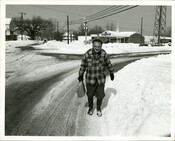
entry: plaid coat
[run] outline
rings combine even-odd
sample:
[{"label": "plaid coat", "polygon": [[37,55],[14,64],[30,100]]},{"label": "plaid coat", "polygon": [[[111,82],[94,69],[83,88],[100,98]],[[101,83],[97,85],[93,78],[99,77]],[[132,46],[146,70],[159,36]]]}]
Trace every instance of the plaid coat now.
[{"label": "plaid coat", "polygon": [[107,54],[102,48],[101,51],[102,52],[98,53],[98,54],[93,51],[93,49],[89,49],[84,55],[82,61],[81,60],[81,65],[79,71],[79,76],[83,76],[85,71],[86,71],[86,83],[94,85],[97,79],[98,84],[103,84],[105,83],[106,75],[107,74],[106,70],[108,70],[110,74],[114,72],[114,70],[111,63],[110,59],[109,59]]}]

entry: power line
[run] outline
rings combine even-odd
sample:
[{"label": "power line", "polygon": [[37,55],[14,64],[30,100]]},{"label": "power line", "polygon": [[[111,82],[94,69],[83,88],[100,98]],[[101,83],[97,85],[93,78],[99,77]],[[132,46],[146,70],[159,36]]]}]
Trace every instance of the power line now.
[{"label": "power line", "polygon": [[13,8],[15,8],[18,12],[23,10],[19,9],[18,8],[13,6]]},{"label": "power line", "polygon": [[[132,6],[134,7],[128,7],[130,8],[124,7],[117,9],[120,11],[116,11],[113,13],[107,13],[107,15],[102,16],[92,19],[88,20],[89,22],[92,21],[100,19],[111,16],[115,14],[117,14],[128,10],[136,7],[137,6]],[[122,9],[125,8],[127,9]]]},{"label": "power line", "polygon": [[10,12],[7,13],[12,17],[15,15],[14,13]]},{"label": "power line", "polygon": [[[86,17],[86,20],[88,20],[92,18],[95,18],[99,16],[104,16],[104,15],[112,12],[118,10],[118,8],[122,7],[120,6],[115,7],[117,6],[112,6],[110,7],[105,9],[101,11]],[[83,21],[82,17],[81,19],[73,21],[71,22],[74,24],[79,24],[79,22],[83,22]],[[112,10],[114,11],[111,11]]]},{"label": "power line", "polygon": [[119,8],[129,7],[127,6],[122,6],[124,7],[120,6],[115,6],[110,8],[113,8],[105,11],[99,12],[101,13],[96,13],[85,18],[88,18],[86,19],[100,16],[102,16],[109,13],[116,12],[114,11],[121,9]]},{"label": "power line", "polygon": [[87,18],[88,18],[102,14],[106,12],[108,12],[116,8],[116,6],[113,6],[109,7],[103,10],[91,15],[86,17]]},{"label": "power line", "polygon": [[[105,12],[107,12],[107,10],[110,10],[114,8],[115,7],[117,6],[111,6],[107,8],[100,11],[96,13],[86,17],[87,18],[91,16],[94,16],[102,13],[103,14]],[[79,19],[71,22],[73,23],[76,22],[74,23],[79,22],[80,22],[84,19],[82,18]]]},{"label": "power line", "polygon": [[88,22],[88,19],[97,18],[95,17],[104,16],[106,14],[113,12],[117,10],[120,10],[118,9],[122,6],[112,6],[110,7],[109,7],[103,10],[91,15],[84,18],[79,19],[71,22],[74,24],[78,23],[76,22],[80,23],[78,22],[83,22],[85,18]]},{"label": "power line", "polygon": [[64,22],[64,23],[60,29],[61,30],[67,26],[67,22]]},{"label": "power line", "polygon": [[[126,22],[120,22],[120,23],[124,23],[124,24],[134,24],[134,25],[140,25],[139,23],[133,23],[133,22],[132,23],[131,22],[127,22],[127,23]],[[146,26],[145,28],[148,28],[153,25],[152,25],[145,24],[144,26]],[[65,28],[66,27],[66,24],[64,24],[64,26],[62,28]],[[91,25],[88,25],[91,26],[91,27],[94,26],[92,23]],[[106,26],[102,26],[102,27],[106,27]],[[111,8],[111,7],[108,8],[109,11],[109,8]],[[95,15],[96,13],[92,15]],[[108,20],[108,21],[111,21],[111,20]],[[131,28],[128,28],[128,29],[131,29]],[[114,8],[114,6],[112,8]],[[98,14],[99,12],[97,12]],[[133,28],[134,30],[135,28]],[[124,8],[124,7],[123,7]],[[131,7],[132,8],[132,7]],[[126,9],[125,9],[126,10]],[[101,11],[100,11],[101,12]],[[89,16],[88,16],[89,17]],[[78,24],[78,23],[77,23]],[[127,28],[127,27],[126,27]]]},{"label": "power line", "polygon": [[67,15],[69,14],[70,15],[83,16],[85,15],[73,13],[71,12],[72,13],[68,12],[67,12],[60,10],[47,7],[43,7],[38,5],[36,6],[35,4],[35,7],[40,7],[38,8],[46,9],[59,12],[63,13]]},{"label": "power line", "polygon": [[[103,13],[106,15],[98,16],[93,18],[89,18],[89,20],[87,17],[86,21],[89,22],[101,19],[107,17],[112,16],[112,15],[120,13],[128,10],[134,8],[138,6],[138,5],[134,6],[130,6],[132,7],[127,6],[126,8],[126,6],[118,9],[114,11],[107,13]],[[82,19],[78,19],[80,20],[72,21],[71,24],[79,24],[85,21]],[[94,13],[93,15],[95,15]]]}]

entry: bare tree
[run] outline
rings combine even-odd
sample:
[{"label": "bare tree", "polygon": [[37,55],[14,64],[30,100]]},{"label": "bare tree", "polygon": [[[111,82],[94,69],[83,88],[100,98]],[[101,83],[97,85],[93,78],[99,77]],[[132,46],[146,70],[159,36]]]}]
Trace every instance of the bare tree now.
[{"label": "bare tree", "polygon": [[106,30],[115,31],[116,28],[113,22],[109,23],[107,23],[106,28],[105,26]]},{"label": "bare tree", "polygon": [[[24,34],[28,35],[33,41],[37,36],[41,36],[41,33],[45,31],[50,31],[53,26],[53,25],[52,21],[44,19],[42,19],[42,18],[38,16],[34,16],[32,19],[23,19],[23,21],[21,21],[21,19],[17,17],[13,18],[12,17],[12,21],[10,25],[11,25],[12,30],[17,32],[20,33],[21,31],[25,33]],[[50,36],[49,34],[48,36]]]},{"label": "bare tree", "polygon": [[103,28],[100,26],[97,25],[95,26],[91,29],[89,30],[89,34],[98,34],[104,32]]},{"label": "bare tree", "polygon": [[81,24],[78,29],[78,35],[80,36],[84,36],[85,35],[85,31],[84,26],[85,25]]}]

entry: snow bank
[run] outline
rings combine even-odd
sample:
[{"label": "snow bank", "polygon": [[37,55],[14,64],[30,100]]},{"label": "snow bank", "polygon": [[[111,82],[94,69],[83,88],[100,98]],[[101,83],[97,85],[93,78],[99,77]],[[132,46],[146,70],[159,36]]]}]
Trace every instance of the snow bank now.
[{"label": "snow bank", "polygon": [[14,54],[20,52],[20,50],[14,47],[22,46],[26,46],[27,45],[36,43],[36,41],[32,40],[28,40],[26,41],[6,41],[6,49],[5,47],[6,51],[6,55],[7,53],[11,53]]},{"label": "snow bank", "polygon": [[31,44],[38,42],[33,40],[32,40],[29,40],[25,41],[6,41],[6,49],[13,47],[22,46],[28,45]]},{"label": "snow bank", "polygon": [[[42,50],[44,50],[40,52],[58,53],[64,53],[79,54],[83,54],[89,49],[92,47],[92,44],[88,44],[86,45],[82,42],[74,41],[67,44],[67,42],[49,41],[48,42],[44,44],[38,45],[33,46],[34,48]],[[158,51],[170,51],[171,49],[171,47],[170,46],[158,47],[150,47],[152,46],[147,47],[145,46],[139,47],[139,44],[127,43],[109,43],[107,44],[103,44],[103,49],[105,49],[108,54],[111,54],[116,53],[114,54],[120,53],[124,53],[141,52]]]},{"label": "snow bank", "polygon": [[68,45],[67,42],[50,41],[49,41],[48,42],[44,44],[38,45],[33,46],[34,48],[42,50],[46,50],[45,51],[41,51],[41,52],[54,53],[58,53],[73,54],[84,54],[87,50],[91,48],[91,45],[86,45],[81,42],[76,41],[72,42],[71,41]]},{"label": "snow bank", "polygon": [[171,99],[170,95],[171,77],[171,64],[170,59],[171,61],[170,55],[161,55],[157,57],[152,57],[147,59],[143,59],[130,64],[115,74],[115,81],[108,81],[106,85],[106,89],[116,89],[116,94],[111,91],[111,95],[107,106],[103,111],[105,116],[103,123],[107,123],[108,129],[102,129],[104,135],[107,133],[113,136],[164,136],[170,134],[171,123],[170,112],[171,114],[170,107],[170,103]]}]

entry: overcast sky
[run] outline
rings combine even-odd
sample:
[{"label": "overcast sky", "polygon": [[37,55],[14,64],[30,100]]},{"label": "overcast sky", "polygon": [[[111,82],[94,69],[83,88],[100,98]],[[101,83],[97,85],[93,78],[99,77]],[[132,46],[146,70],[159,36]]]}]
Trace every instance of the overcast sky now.
[{"label": "overcast sky", "polygon": [[[113,5],[7,5],[6,8],[6,17],[9,18],[16,17],[20,17],[20,12],[24,12],[25,13],[24,18],[32,18],[32,16],[40,16],[47,19],[51,18],[56,19],[59,23],[59,27],[61,28],[64,24],[66,22],[67,16],[68,14],[69,16],[70,21],[76,20],[90,15],[112,6]],[[129,10],[112,16],[88,23],[90,28],[96,25],[102,26],[105,30],[105,26],[109,23],[113,22],[115,26],[119,25],[120,32],[121,31],[135,31],[140,32],[141,26],[141,17],[143,17],[143,35],[151,35],[153,34],[154,22],[155,16],[156,6],[139,6],[137,7]],[[166,24],[166,28],[171,26],[171,6],[167,6]],[[71,24],[70,29],[77,29],[79,25],[72,25]]]}]

